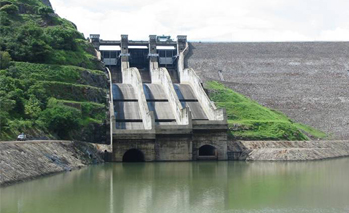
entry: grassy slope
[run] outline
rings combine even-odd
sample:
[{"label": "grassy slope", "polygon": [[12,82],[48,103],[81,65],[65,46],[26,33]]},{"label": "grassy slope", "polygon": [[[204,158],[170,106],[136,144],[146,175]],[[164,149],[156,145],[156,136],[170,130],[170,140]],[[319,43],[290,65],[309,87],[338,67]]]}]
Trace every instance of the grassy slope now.
[{"label": "grassy slope", "polygon": [[[80,139],[79,134],[86,129],[91,128],[90,124],[103,124],[106,116],[105,111],[106,77],[103,71],[99,70],[101,66],[95,57],[93,48],[76,29],[72,23],[55,15],[51,14],[50,10],[39,0],[0,0],[0,16],[1,20],[0,33],[0,51],[10,53],[12,60],[9,67],[0,67],[0,140],[13,140],[21,131],[35,137],[42,136],[51,138]],[[72,125],[63,126],[64,123],[72,123]]]},{"label": "grassy slope", "polygon": [[[47,125],[42,123],[41,114],[51,107],[62,105],[66,108],[74,108],[79,110],[79,117],[76,122],[81,129],[92,123],[97,123],[102,124],[105,119],[105,98],[106,90],[105,86],[101,88],[101,83],[106,82],[106,77],[102,71],[97,70],[93,70],[72,66],[66,66],[28,63],[20,62],[13,62],[13,65],[8,69],[0,71],[0,80],[1,84],[0,89],[9,95],[8,100],[14,100],[16,104],[13,110],[9,111],[8,124],[2,125],[1,132],[1,140],[11,140],[21,132],[25,132],[30,135],[35,136],[40,136],[44,135],[55,138],[57,137],[56,132],[51,130]],[[36,116],[27,108],[30,109],[32,99],[38,102],[39,108]],[[53,97],[56,101],[48,107],[48,103]],[[69,136],[63,136],[67,139],[72,138]],[[99,81],[92,81],[98,79]],[[2,105],[1,110],[4,109]]]},{"label": "grassy slope", "polygon": [[326,137],[326,134],[308,126],[294,122],[285,115],[274,110],[264,107],[242,95],[226,87],[222,84],[214,81],[206,83],[206,87],[209,91],[210,98],[215,102],[218,107],[222,108],[226,108],[229,126],[229,136],[234,139],[253,140],[309,140],[308,136],[315,138],[321,138]]}]

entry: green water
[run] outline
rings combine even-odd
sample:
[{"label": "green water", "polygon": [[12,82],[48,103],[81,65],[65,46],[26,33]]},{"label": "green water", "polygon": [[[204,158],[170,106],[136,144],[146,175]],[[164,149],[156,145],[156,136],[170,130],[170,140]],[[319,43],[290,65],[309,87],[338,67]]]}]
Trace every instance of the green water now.
[{"label": "green water", "polygon": [[268,212],[301,212],[349,212],[349,158],[315,162],[255,162],[251,163],[241,162],[192,162],[170,163],[146,163],[126,164],[118,163],[93,166],[76,171],[56,175],[7,187],[0,188],[0,213],[42,213],[63,213],[67,212],[78,213],[108,213],[112,212],[137,213],[164,213],[168,212],[179,213],[192,212],[196,213],[237,212],[247,213]]}]

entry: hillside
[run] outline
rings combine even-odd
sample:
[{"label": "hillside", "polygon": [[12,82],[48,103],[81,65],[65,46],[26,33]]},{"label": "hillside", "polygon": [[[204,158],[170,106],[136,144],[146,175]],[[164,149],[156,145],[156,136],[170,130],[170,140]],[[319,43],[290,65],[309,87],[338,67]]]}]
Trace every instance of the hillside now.
[{"label": "hillside", "polygon": [[282,113],[270,109],[262,106],[256,102],[226,87],[222,84],[216,81],[209,82],[206,82],[206,88],[212,101],[216,103],[217,107],[225,108],[227,113],[229,129],[229,138],[237,140],[294,140],[292,141],[314,139],[326,137],[326,134],[311,127],[299,123],[295,123]]},{"label": "hillside", "polygon": [[0,15],[1,19],[0,34],[0,54],[1,58],[0,77],[0,140],[10,140],[15,138],[19,133],[24,132],[34,139],[46,138],[59,139],[74,139],[95,142],[103,142],[105,135],[106,103],[107,79],[101,64],[96,58],[94,49],[77,30],[74,24],[54,14],[48,1],[30,0],[0,0]]},{"label": "hillside", "polygon": [[221,70],[224,78],[223,84],[232,89],[256,101],[262,105],[282,112],[296,122],[305,124],[316,128],[329,134],[331,139],[347,139],[349,135],[349,77],[348,73],[349,67],[349,42],[314,42],[236,43],[190,43],[190,51],[186,62],[188,67],[193,68],[204,81],[221,81],[217,70]]},{"label": "hillside", "polygon": [[[0,70],[0,140],[13,140],[19,133],[24,132],[34,139],[50,138],[55,139],[74,139],[95,142],[103,142],[106,137],[106,105],[107,79],[101,64],[96,58],[94,49],[77,30],[75,25],[53,13],[49,1],[29,0],[0,0],[0,16],[1,20],[0,33],[0,55],[1,59]],[[278,102],[284,95],[289,102],[295,99],[294,92],[303,92],[302,88],[290,88],[285,85],[275,87],[278,78],[273,75],[272,71],[279,72],[294,79],[292,72],[287,72],[286,60],[293,60],[291,56],[304,57],[295,53],[305,51],[301,48],[292,49],[293,45],[287,46],[290,51],[284,54],[274,55],[275,47],[261,51],[259,46],[248,44],[231,46],[224,44],[195,44],[191,43],[189,55],[186,62],[189,67],[193,67],[204,80],[218,79],[218,74],[214,71],[222,70],[225,78],[225,84],[271,108],[275,108],[286,113],[284,108],[280,109],[273,104]],[[235,139],[264,140],[302,140],[325,137],[325,133],[292,121],[285,115],[262,106],[251,100],[215,82],[208,82],[208,87],[211,91],[211,97],[219,107],[227,108],[230,128],[230,136]],[[306,121],[304,123],[317,127],[323,125]],[[321,70],[322,66],[317,63],[313,64],[308,64]],[[308,50],[315,54],[320,51],[315,48]],[[337,90],[341,92],[342,84],[338,84]],[[274,64],[278,64],[278,69],[270,68]],[[325,58],[327,52],[323,51],[320,55]],[[298,122],[304,120],[291,117]],[[342,53],[346,53],[344,49],[337,50]],[[240,78],[236,78],[236,72],[240,74]],[[257,51],[258,55],[259,59],[254,58]],[[320,95],[334,94],[325,92]],[[317,122],[319,117],[312,116]],[[316,102],[317,98],[310,100]],[[271,95],[267,96],[268,91]]]}]

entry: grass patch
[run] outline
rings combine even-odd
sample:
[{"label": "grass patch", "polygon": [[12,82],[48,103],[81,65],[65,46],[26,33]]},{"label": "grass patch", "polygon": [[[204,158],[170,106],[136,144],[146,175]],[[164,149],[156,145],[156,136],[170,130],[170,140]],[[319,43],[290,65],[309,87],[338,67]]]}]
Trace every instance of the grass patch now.
[{"label": "grass patch", "polygon": [[106,90],[101,88],[90,86],[88,85],[74,84],[62,82],[46,81],[41,81],[41,86],[46,90],[46,94],[49,96],[54,97],[58,99],[63,99],[77,101],[85,101],[101,103],[106,103]]},{"label": "grass patch", "polygon": [[327,137],[325,133],[303,124],[295,123],[282,113],[265,107],[250,99],[226,87],[222,84],[216,81],[206,82],[206,88],[208,89],[211,100],[220,108],[225,108],[227,113],[229,129],[229,137],[233,139],[246,140],[309,140],[309,136],[312,138],[322,138]]},{"label": "grass patch", "polygon": [[76,108],[80,110],[82,114],[82,118],[83,122],[80,124],[84,126],[90,123],[97,123],[101,124],[106,118],[106,111],[105,106],[106,105],[93,102],[83,102],[64,100],[57,100],[58,103],[62,103],[65,105]]},{"label": "grass patch", "polygon": [[8,75],[14,78],[21,79],[31,79],[37,81],[56,81],[60,82],[81,84],[99,87],[105,87],[107,80],[104,72],[99,70],[93,70],[75,66],[65,65],[57,65],[43,64],[23,62],[14,62],[10,69],[8,71]]},{"label": "grass patch", "polygon": [[322,139],[327,137],[327,134],[321,131],[306,125],[298,123],[294,123],[295,126],[299,129],[316,138]]}]

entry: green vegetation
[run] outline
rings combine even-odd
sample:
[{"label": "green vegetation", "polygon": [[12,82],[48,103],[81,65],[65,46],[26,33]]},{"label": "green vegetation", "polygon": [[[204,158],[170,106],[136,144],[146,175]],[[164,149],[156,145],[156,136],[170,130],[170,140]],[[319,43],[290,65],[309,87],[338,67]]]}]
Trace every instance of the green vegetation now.
[{"label": "green vegetation", "polygon": [[[0,18],[1,22],[0,29],[0,118],[0,140],[13,140],[20,132],[24,132],[30,136],[63,139],[71,139],[92,138],[81,134],[86,131],[91,135],[95,134],[86,130],[104,128],[103,124],[106,118],[105,112],[106,105],[105,101],[107,83],[105,74],[101,70],[101,65],[94,55],[94,48],[85,40],[83,35],[77,31],[74,24],[54,14],[52,8],[47,7],[39,0],[0,0]],[[91,128],[91,124],[100,126]]]},{"label": "green vegetation", "polygon": [[38,63],[73,65],[93,69],[98,69],[100,65],[94,56],[94,49],[87,43],[82,34],[78,32],[72,23],[53,14],[53,10],[45,5],[39,0],[17,0],[7,1],[0,0],[0,17],[1,21],[0,30],[0,50],[9,52],[13,60]]},{"label": "green vegetation", "polygon": [[295,126],[300,130],[311,136],[316,137],[314,138],[319,138],[319,139],[327,137],[326,133],[323,132],[306,125],[298,123],[294,123]]},{"label": "green vegetation", "polygon": [[[66,139],[79,138],[73,134],[80,129],[86,127],[92,123],[97,123],[102,124],[106,118],[105,111],[106,77],[102,71],[88,69],[71,66],[37,64],[18,62],[13,62],[9,68],[0,71],[0,101],[1,139],[6,140],[13,139],[19,132],[25,132],[31,135],[44,135],[55,138],[61,138]],[[68,122],[74,126],[72,126],[62,123]]]},{"label": "green vegetation", "polygon": [[4,51],[0,51],[0,69],[5,69],[9,67],[10,65],[10,61],[11,63],[12,59],[9,53],[5,51],[3,52]]},{"label": "green vegetation", "polygon": [[326,137],[326,134],[308,126],[301,124],[295,123],[289,119],[286,115],[271,109],[264,107],[242,95],[226,87],[222,84],[215,81],[207,82],[206,86],[209,91],[210,98],[215,102],[218,107],[226,109],[229,127],[229,136],[234,139],[253,140],[309,140],[308,136],[314,138],[322,138]]}]

